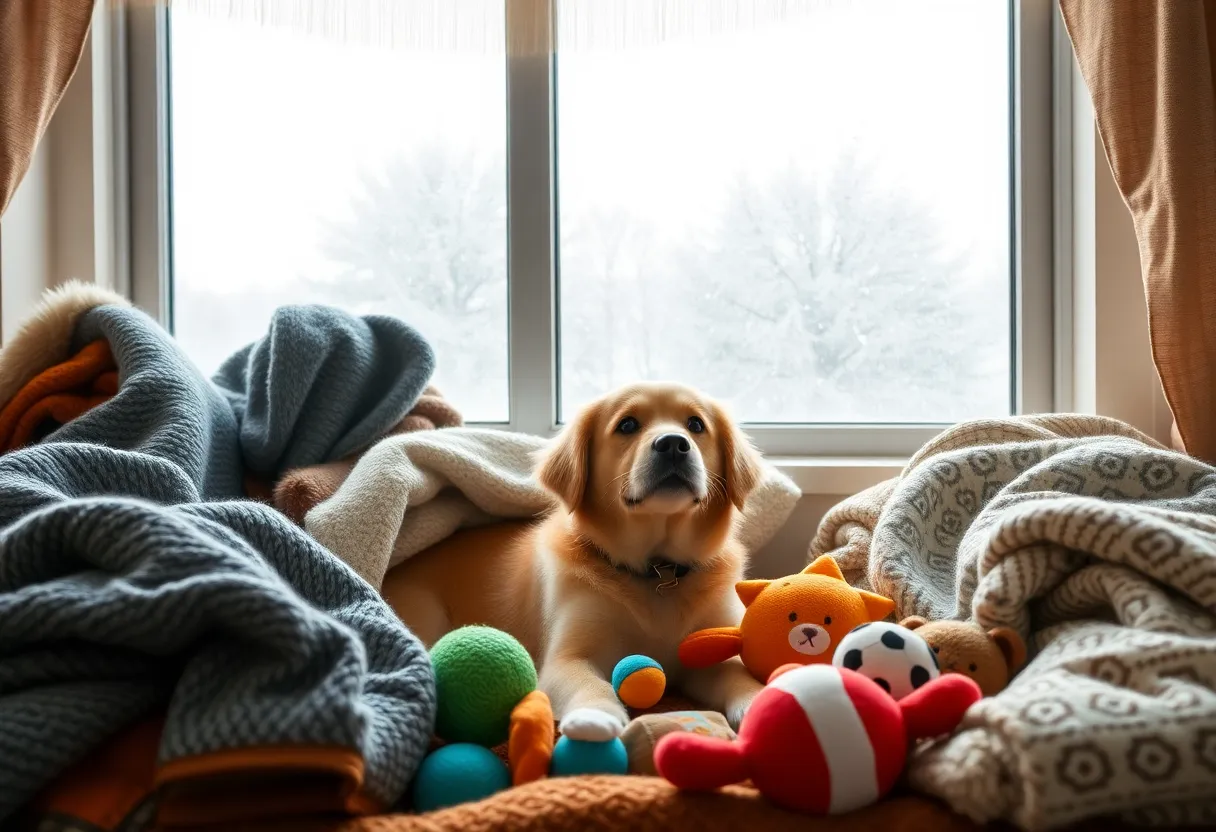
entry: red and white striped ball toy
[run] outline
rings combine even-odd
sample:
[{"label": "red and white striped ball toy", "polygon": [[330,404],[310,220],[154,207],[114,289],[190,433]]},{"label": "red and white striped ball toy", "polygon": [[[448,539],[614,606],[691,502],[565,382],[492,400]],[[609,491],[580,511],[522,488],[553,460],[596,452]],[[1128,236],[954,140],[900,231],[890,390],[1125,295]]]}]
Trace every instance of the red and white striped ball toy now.
[{"label": "red and white striped ball toy", "polygon": [[855,671],[824,664],[786,666],[778,669],[754,701],[733,742],[685,732],[668,733],[656,746],[654,760],[659,773],[680,789],[711,790],[749,779],[766,798],[785,808],[822,815],[845,813],[874,803],[892,788],[904,767],[909,747],[919,739],[948,734],[956,728],[966,710],[983,696],[976,682],[961,674],[946,674],[930,681],[897,702],[875,682]]}]

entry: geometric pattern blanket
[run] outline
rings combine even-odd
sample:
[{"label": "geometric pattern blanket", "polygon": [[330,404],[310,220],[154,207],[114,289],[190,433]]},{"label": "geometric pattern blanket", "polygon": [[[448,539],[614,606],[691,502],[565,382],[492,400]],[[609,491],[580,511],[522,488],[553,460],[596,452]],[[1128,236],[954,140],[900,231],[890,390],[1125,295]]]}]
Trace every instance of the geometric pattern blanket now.
[{"label": "geometric pattern blanket", "polygon": [[433,353],[420,336],[398,320],[354,317],[319,307],[289,307],[276,314],[270,334],[228,362],[215,383],[204,378],[163,329],[119,297],[72,286],[54,293],[0,353],[0,405],[38,373],[104,338],[118,367],[118,392],[36,443],[0,456],[0,827],[45,784],[130,724],[163,713],[156,778],[170,792],[199,795],[207,781],[244,785],[252,798],[267,794],[289,773],[312,784],[312,794],[333,793],[329,811],[369,812],[388,807],[402,795],[432,736],[435,702],[430,663],[422,647],[368,584],[272,507],[241,499],[245,472],[269,476],[290,466],[321,463],[351,453],[400,421],[417,400],[433,370]]},{"label": "geometric pattern blanket", "polygon": [[1122,423],[1098,417],[1060,415],[971,422],[951,428],[917,454],[900,476],[842,503],[824,518],[809,555],[833,554],[851,580],[897,600],[897,616],[973,619],[985,627],[1015,627],[1031,647],[1031,660],[1006,690],[973,706],[954,736],[922,747],[909,764],[909,783],[977,821],[1008,821],[1026,829],[1054,828],[1101,815],[1144,825],[1216,825],[1216,468],[1169,450]]}]

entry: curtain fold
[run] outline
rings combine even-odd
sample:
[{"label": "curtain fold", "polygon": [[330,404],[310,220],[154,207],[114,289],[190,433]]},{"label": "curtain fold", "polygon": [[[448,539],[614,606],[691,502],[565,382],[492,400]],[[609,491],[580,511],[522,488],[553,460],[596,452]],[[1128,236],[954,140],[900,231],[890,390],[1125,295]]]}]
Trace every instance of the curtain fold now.
[{"label": "curtain fold", "polygon": [[1216,463],[1216,0],[1060,0],[1060,6],[1082,75],[1092,95],[1098,129],[1118,188],[1131,211],[1136,229],[1147,300],[1153,357],[1175,420],[1175,433],[1190,454]]},{"label": "curtain fold", "polygon": [[4,213],[18,185],[29,167],[33,153],[79,61],[91,21],[93,0],[0,0],[0,216]]}]

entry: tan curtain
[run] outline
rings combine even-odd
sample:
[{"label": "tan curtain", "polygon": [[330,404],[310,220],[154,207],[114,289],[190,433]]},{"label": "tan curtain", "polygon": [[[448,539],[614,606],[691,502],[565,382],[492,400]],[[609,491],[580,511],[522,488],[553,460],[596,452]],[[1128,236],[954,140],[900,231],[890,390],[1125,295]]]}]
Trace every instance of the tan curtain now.
[{"label": "tan curtain", "polygon": [[0,216],[4,213],[17,187],[28,168],[34,151],[79,61],[91,20],[93,0],[0,0]]},{"label": "tan curtain", "polygon": [[1134,218],[1145,284],[1154,359],[1175,420],[1176,433],[1190,454],[1216,463],[1216,0],[1059,0],[1082,74],[1092,94],[1098,128],[1117,184]]}]

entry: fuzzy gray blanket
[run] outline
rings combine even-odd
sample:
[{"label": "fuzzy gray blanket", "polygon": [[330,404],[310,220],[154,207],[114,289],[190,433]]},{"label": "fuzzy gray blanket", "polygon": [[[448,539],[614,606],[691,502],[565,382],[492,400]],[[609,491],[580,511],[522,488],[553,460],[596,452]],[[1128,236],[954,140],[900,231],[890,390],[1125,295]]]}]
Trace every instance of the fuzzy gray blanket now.
[{"label": "fuzzy gray blanket", "polygon": [[898,478],[847,500],[825,517],[809,554],[833,553],[850,579],[897,600],[899,616],[974,619],[986,627],[1014,627],[1031,645],[1032,660],[1005,691],[972,707],[955,736],[922,748],[909,765],[912,785],[978,821],[1010,821],[1027,830],[1059,827],[1089,817],[1112,816],[1147,825],[1216,825],[1216,468],[1164,448],[1125,425],[1099,417],[1048,416],[960,424],[920,451]]},{"label": "fuzzy gray blanket", "polygon": [[[158,324],[118,299],[70,289],[56,294],[0,354],[0,386],[10,394],[34,373],[101,337],[108,341],[119,370],[119,393],[35,444],[0,458],[0,824],[60,772],[135,720],[157,710],[167,713],[157,763],[161,770],[185,759],[197,772],[209,757],[249,749],[331,748],[358,758],[357,781],[347,785],[368,806],[388,807],[401,796],[431,738],[435,704],[429,660],[423,648],[367,583],[271,507],[240,499],[244,472],[271,474],[292,465],[322,463],[357,448],[398,422],[416,401],[433,369],[432,351],[412,329],[390,318],[359,319],[318,307],[290,307],[277,314],[269,337],[236,355],[213,384],[200,374]],[[257,773],[228,767],[217,772],[246,781]]]}]

